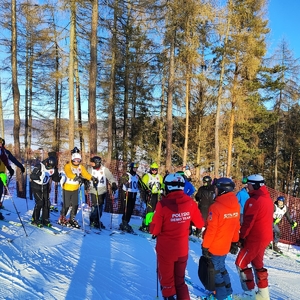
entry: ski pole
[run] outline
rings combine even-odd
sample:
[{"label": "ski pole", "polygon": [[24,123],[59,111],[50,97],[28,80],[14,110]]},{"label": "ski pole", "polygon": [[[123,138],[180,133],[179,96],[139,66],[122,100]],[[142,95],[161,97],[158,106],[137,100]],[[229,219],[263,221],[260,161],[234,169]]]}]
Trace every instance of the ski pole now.
[{"label": "ski pole", "polygon": [[110,203],[111,207],[110,212],[111,213],[110,220],[110,229],[112,229],[112,222],[113,216],[114,202],[113,204],[115,197],[115,192],[112,191],[112,197]]},{"label": "ski pole", "polygon": [[20,215],[17,209],[11,194],[10,194],[9,190],[7,186],[7,175],[4,173],[0,173],[0,179],[2,180],[3,184],[5,187],[7,191],[7,193],[11,200],[15,209],[21,224],[24,230],[26,237],[28,237],[28,235],[26,231],[25,227],[20,217]]},{"label": "ski pole", "polygon": [[85,225],[84,218],[83,209],[82,194],[82,186],[80,183],[80,202],[81,206],[82,218],[82,227],[84,234],[85,237]]},{"label": "ski pole", "polygon": [[99,201],[99,197],[98,193],[97,186],[95,187],[94,185],[94,187],[96,191],[96,195],[97,207],[98,217],[99,227],[99,231],[101,231],[101,225],[100,214]]}]

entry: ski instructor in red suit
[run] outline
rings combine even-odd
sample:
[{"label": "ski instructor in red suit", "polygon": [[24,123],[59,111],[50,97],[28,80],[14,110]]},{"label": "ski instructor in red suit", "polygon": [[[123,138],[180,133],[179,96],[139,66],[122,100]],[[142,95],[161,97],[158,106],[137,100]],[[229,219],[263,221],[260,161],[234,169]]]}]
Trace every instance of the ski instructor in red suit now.
[{"label": "ski instructor in red suit", "polygon": [[181,175],[176,173],[167,175],[164,180],[166,195],[157,204],[153,219],[150,225],[150,232],[153,236],[153,238],[157,238],[156,248],[158,267],[158,275],[164,300],[176,300],[174,299],[186,300],[190,299],[188,288],[185,282],[185,272],[188,256],[189,231],[191,221],[195,227],[200,228],[204,227],[204,221],[195,201],[183,192],[185,183],[184,179]]},{"label": "ski instructor in red suit", "polygon": [[[268,274],[267,270],[264,266],[263,259],[265,250],[272,240],[273,238],[273,215],[274,205],[269,193],[265,185],[264,178],[258,174],[247,176],[247,185],[250,197],[246,202],[244,207],[243,222],[240,231],[239,241],[241,249],[235,261],[240,278],[242,287],[246,294],[250,293],[250,294],[254,295],[255,281],[257,284],[258,290],[255,296],[255,300],[270,300],[268,285]],[[256,280],[254,281],[254,276]]]}]

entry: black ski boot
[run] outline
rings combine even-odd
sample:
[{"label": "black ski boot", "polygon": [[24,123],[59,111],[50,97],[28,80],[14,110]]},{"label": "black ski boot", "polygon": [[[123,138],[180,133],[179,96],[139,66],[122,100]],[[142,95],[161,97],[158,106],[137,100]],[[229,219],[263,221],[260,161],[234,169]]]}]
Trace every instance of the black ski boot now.
[{"label": "black ski boot", "polygon": [[164,297],[164,300],[176,300],[177,299],[176,295],[172,295],[174,296]]},{"label": "black ski boot", "polygon": [[43,226],[48,227],[52,227],[52,225],[49,219],[44,219],[46,220],[42,220],[42,222]]},{"label": "black ski boot", "polygon": [[36,220],[32,219],[31,224],[38,227],[43,227],[43,224],[39,221],[41,220]]},{"label": "black ski boot", "polygon": [[73,227],[79,229],[81,228],[77,221],[74,219],[70,219],[69,224]]}]

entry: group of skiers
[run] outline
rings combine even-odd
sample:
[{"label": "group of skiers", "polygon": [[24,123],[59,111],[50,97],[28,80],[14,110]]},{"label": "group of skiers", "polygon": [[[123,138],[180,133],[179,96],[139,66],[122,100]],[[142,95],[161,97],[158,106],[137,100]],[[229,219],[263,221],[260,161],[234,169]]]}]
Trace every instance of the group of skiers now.
[{"label": "group of skiers", "polygon": [[[50,217],[50,184],[52,180],[61,183],[63,203],[58,223],[65,226],[81,227],[75,219],[78,210],[79,190],[83,183],[91,198],[90,226],[97,228],[105,228],[101,220],[105,200],[107,196],[107,183],[109,183],[113,192],[119,189],[119,195],[124,207],[121,223],[119,229],[130,233],[134,232],[130,224],[138,192],[146,205],[146,213],[139,230],[151,233],[153,238],[157,241],[156,245],[158,273],[163,297],[167,300],[179,299],[183,300],[190,299],[188,289],[184,279],[188,256],[188,243],[192,225],[196,228],[195,235],[202,238],[202,256],[211,261],[214,269],[213,278],[215,286],[214,293],[206,299],[232,300],[232,290],[229,273],[226,269],[225,260],[228,253],[237,254],[236,265],[242,288],[248,296],[261,300],[270,299],[268,287],[268,273],[263,263],[264,254],[271,241],[273,250],[281,252],[277,245],[280,235],[278,224],[285,215],[293,230],[298,225],[291,217],[283,196],[279,196],[274,204],[265,185],[264,178],[256,173],[243,179],[244,187],[236,194],[234,193],[235,185],[232,179],[224,177],[212,180],[210,176],[203,176],[203,185],[198,189],[194,201],[192,197],[196,190],[192,184],[189,169],[161,176],[158,171],[159,167],[155,162],[150,165],[150,170],[141,177],[137,174],[138,164],[134,162],[130,163],[128,171],[119,179],[119,184],[109,169],[102,165],[100,156],[91,156],[89,168],[84,168],[79,148],[75,147],[71,152],[71,160],[65,164],[62,172],[58,172],[56,155],[51,155],[34,167],[30,175],[31,185],[35,201],[32,217],[32,224],[39,226],[51,226]],[[9,163],[9,159],[24,172],[24,168],[5,147],[5,141],[0,137],[0,172],[5,172],[5,167],[13,176],[13,170]],[[3,184],[0,179],[0,196],[3,191]],[[258,288],[255,294],[255,282]]]}]

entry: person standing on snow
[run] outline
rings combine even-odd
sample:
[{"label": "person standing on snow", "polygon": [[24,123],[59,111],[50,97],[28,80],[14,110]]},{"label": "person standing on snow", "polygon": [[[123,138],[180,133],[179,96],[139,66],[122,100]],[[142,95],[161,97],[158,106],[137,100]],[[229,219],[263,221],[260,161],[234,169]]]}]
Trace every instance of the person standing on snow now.
[{"label": "person standing on snow", "polygon": [[98,179],[98,183],[96,187],[94,187],[93,182],[90,186],[89,192],[91,196],[91,205],[92,203],[90,218],[90,226],[97,228],[101,228],[105,229],[105,227],[100,220],[102,215],[103,210],[103,206],[106,198],[107,192],[107,180],[111,184],[111,188],[114,193],[118,189],[116,180],[110,170],[101,164],[103,160],[99,156],[95,156],[90,159],[92,166],[87,170],[93,177]]},{"label": "person standing on snow", "polygon": [[193,222],[196,227],[200,228],[204,225],[204,221],[195,201],[183,192],[185,184],[185,180],[179,173],[169,174],[165,177],[164,182],[166,195],[157,204],[153,218],[149,228],[153,238],[157,238],[156,248],[158,267],[158,275],[164,300],[186,299],[190,299],[188,288],[185,282],[185,270],[187,265],[188,255],[189,232],[190,222]]},{"label": "person standing on snow", "polygon": [[120,193],[121,202],[124,203],[124,212],[122,218],[122,222],[119,226],[120,230],[130,233],[134,232],[132,228],[129,224],[135,206],[136,196],[137,198],[137,193],[141,187],[140,183],[141,181],[140,177],[136,172],[138,167],[138,163],[132,162],[129,166],[129,171],[122,176],[120,180],[120,184],[122,189]]},{"label": "person standing on snow", "polygon": [[263,258],[266,249],[272,240],[273,236],[273,229],[272,229],[274,205],[269,193],[265,185],[264,178],[260,175],[254,174],[247,177],[247,189],[248,187],[250,197],[245,204],[243,218],[243,224],[241,225],[239,243],[240,249],[235,264],[236,264],[242,287],[246,294],[253,293],[255,286],[254,278],[252,268],[253,267],[258,288],[256,295],[257,300],[270,300],[268,285],[268,273],[266,268],[264,268]]},{"label": "person standing on snow", "polygon": [[158,166],[155,162],[150,165],[150,172],[145,174],[142,178],[142,182],[144,183],[142,191],[141,190],[142,197],[147,206],[146,211],[146,215],[144,219],[140,228],[140,230],[145,232],[149,232],[149,224],[151,223],[152,219],[157,203],[160,199],[159,198],[163,191],[162,189],[163,187],[163,180],[162,176],[158,173]]},{"label": "person standing on snow", "polygon": [[[64,167],[64,172],[66,177],[66,181],[62,184],[63,196],[63,205],[58,222],[58,224],[80,228],[80,226],[75,219],[78,209],[78,191],[84,179],[91,180],[95,186],[98,184],[98,179],[93,177],[86,169],[81,163],[81,158],[80,151],[76,146],[71,152],[71,161],[67,163]],[[68,221],[66,218],[69,208],[71,209],[70,215],[70,219]]]},{"label": "person standing on snow", "polygon": [[[203,185],[199,188],[195,196],[195,198],[198,204],[198,207],[206,223],[207,215],[208,217],[208,212],[210,205],[214,202],[215,194],[215,190],[213,185],[212,184],[212,178],[209,176],[204,176],[202,180],[203,181]],[[201,229],[197,229],[195,233],[196,236],[200,237],[201,235]]]},{"label": "person standing on snow", "polygon": [[242,183],[245,185],[236,195],[238,199],[240,206],[240,222],[242,225],[243,221],[243,212],[246,201],[248,200],[250,196],[249,197],[248,189],[246,183],[247,183],[247,179],[245,176],[242,180]]},{"label": "person standing on snow", "polygon": [[[31,183],[31,188],[34,196],[35,202],[35,206],[33,211],[32,220],[31,224],[40,227],[44,226],[51,227],[50,218],[50,201],[49,199],[51,178],[55,182],[60,182],[60,176],[56,167],[57,163],[56,158],[50,155],[49,157],[35,166],[30,175]],[[40,215],[42,209],[42,217]]]},{"label": "person standing on snow", "polygon": [[211,295],[212,299],[233,299],[231,295],[233,292],[229,275],[225,265],[225,260],[228,253],[237,254],[238,248],[240,221],[240,207],[236,196],[233,191],[235,187],[234,182],[229,178],[222,177],[216,180],[215,183],[215,193],[216,195],[214,203],[210,205],[207,219],[206,228],[203,234],[202,251],[202,255],[212,261],[215,271],[215,297]]},{"label": "person standing on snow", "polygon": [[[11,166],[9,162],[10,161],[16,165],[21,171],[23,174],[25,171],[25,169],[23,165],[14,157],[10,151],[5,148],[5,140],[2,138],[0,138],[0,173],[6,173],[6,169],[8,170],[10,175],[9,174],[10,179],[14,174],[14,171]],[[4,186],[3,187],[3,183],[0,179],[0,209],[2,208],[2,204],[3,202],[2,198]],[[1,212],[0,213],[0,220],[3,220],[4,218]]]},{"label": "person standing on snow", "polygon": [[279,242],[280,234],[280,230],[278,225],[283,217],[284,215],[290,224],[292,228],[292,230],[296,228],[297,226],[297,222],[293,220],[292,221],[288,207],[283,203],[285,203],[285,199],[283,196],[279,196],[275,202],[274,203],[273,224],[273,237],[274,237],[272,246],[273,250],[277,252],[282,253],[282,252],[279,247],[278,249],[277,243]]}]

